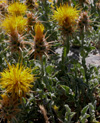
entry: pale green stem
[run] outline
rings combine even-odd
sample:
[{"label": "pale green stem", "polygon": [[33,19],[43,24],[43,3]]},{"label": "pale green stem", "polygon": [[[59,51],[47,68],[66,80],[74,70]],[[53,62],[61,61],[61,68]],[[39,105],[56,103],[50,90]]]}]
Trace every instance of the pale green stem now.
[{"label": "pale green stem", "polygon": [[69,36],[67,36],[66,39],[66,41],[64,41],[63,49],[62,54],[62,70],[65,70],[65,59],[67,58],[68,60],[68,54],[70,49]]},{"label": "pale green stem", "polygon": [[43,78],[44,74],[44,70],[43,61],[43,56],[40,61],[41,63],[41,75]]},{"label": "pale green stem", "polygon": [[86,82],[88,84],[87,72],[86,59],[85,60],[86,56],[85,58],[84,45],[84,29],[81,34],[81,41],[82,39],[81,49],[82,53],[83,51],[82,56],[82,65],[84,69]]}]

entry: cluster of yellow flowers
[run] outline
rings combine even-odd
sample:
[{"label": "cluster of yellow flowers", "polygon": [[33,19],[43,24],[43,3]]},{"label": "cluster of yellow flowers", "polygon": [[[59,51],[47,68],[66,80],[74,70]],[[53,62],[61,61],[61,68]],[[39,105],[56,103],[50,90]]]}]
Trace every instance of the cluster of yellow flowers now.
[{"label": "cluster of yellow flowers", "polygon": [[[12,51],[16,51],[21,52],[24,47],[23,45],[27,43],[23,41],[23,40],[19,34],[21,35],[22,34],[26,31],[26,28],[24,27],[27,27],[28,32],[33,29],[31,27],[34,25],[33,18],[34,15],[31,10],[31,12],[27,14],[27,18],[24,17],[24,16],[26,13],[28,7],[24,4],[19,2],[14,2],[9,5],[7,9],[8,13],[8,15],[2,22],[1,26],[6,32],[6,33],[10,34],[10,46]],[[59,5],[61,6],[56,8],[58,9],[54,10],[53,11],[54,15],[53,13],[52,19],[57,21],[61,28],[63,34],[71,35],[74,31],[75,31],[77,22],[79,15],[80,10],[77,10],[77,7],[73,7],[68,5],[69,4],[65,4],[63,5]],[[41,57],[43,55],[47,55],[47,53],[49,49],[49,43],[46,42],[45,35],[43,34],[44,30],[44,27],[39,21],[34,27],[35,34],[34,39],[34,43],[28,43],[30,44],[31,44],[32,50],[28,53],[32,55],[33,51],[35,52],[35,56],[34,59],[37,56]],[[11,40],[14,39],[15,36],[15,33],[18,33],[18,38],[16,38],[15,37],[16,41]],[[33,1],[27,1],[26,4],[28,4],[32,2]],[[48,0],[48,1],[53,3],[55,1]],[[36,21],[35,17],[34,20],[35,21]],[[16,43],[16,47],[15,45]],[[44,52],[43,50],[44,48]]]},{"label": "cluster of yellow flowers", "polygon": [[[18,64],[15,66],[16,65],[11,66],[9,65],[8,69],[1,73],[1,80],[0,78],[2,88],[5,88],[6,90],[6,94],[10,94],[9,93],[14,97],[19,96],[17,97],[21,97],[26,94],[25,93],[29,91],[30,84],[33,80],[33,76],[29,73],[31,73],[31,70],[27,68],[26,70],[23,66],[22,66]],[[20,37],[19,39],[18,35],[25,31],[25,27],[27,24],[27,19],[22,16],[25,15],[25,14],[27,10],[27,6],[24,4],[17,2],[15,2],[11,4],[8,6],[7,12],[8,10],[8,15],[3,21],[1,25],[6,32],[6,33],[10,34],[11,38],[10,44],[11,42],[13,45],[13,42],[17,41],[17,45],[16,47],[20,46],[19,44],[23,41],[19,41]],[[73,31],[73,27],[76,25],[76,21],[78,18],[79,14],[79,10],[77,10],[77,7],[73,7],[68,5],[69,4],[63,4],[65,5],[60,5],[60,7],[56,7],[58,8],[55,10],[52,18],[57,21],[58,21],[58,23],[62,28],[63,30],[67,32],[67,34],[72,33],[71,30],[72,29]],[[35,33],[34,40],[34,42],[30,43],[33,50],[29,51],[30,56],[35,58],[38,56],[41,60],[41,58],[43,55],[47,55],[47,53],[49,49],[49,44],[46,40],[44,32],[44,25],[39,22],[35,25],[34,29]],[[14,47],[15,50],[15,46],[11,46]]]},{"label": "cluster of yellow flowers", "polygon": [[[19,2],[13,2],[15,3],[11,3],[8,7],[7,12],[8,10],[8,14],[2,22],[1,26],[6,32],[6,33],[10,35],[10,39],[9,43],[10,43],[9,47],[11,48],[11,51],[18,51],[18,52],[22,51],[22,48],[24,48],[23,44],[27,44],[28,43],[24,42],[22,38],[21,39],[21,34],[23,34],[26,30],[25,26],[26,27],[28,28],[28,31],[33,25],[34,24],[32,20],[33,20],[33,16],[34,16],[32,12],[31,12],[27,14],[27,18],[24,17],[24,14],[25,16],[27,10],[27,6],[26,5]],[[34,43],[34,47],[31,43],[32,48],[33,46],[35,50],[35,57],[36,55],[40,57],[41,56],[45,53],[44,52],[46,53],[48,49],[48,43],[42,39],[45,39],[43,35],[45,34],[43,34],[44,28],[44,26],[39,22],[38,24],[37,22],[34,28],[35,32],[35,36],[34,37],[36,38],[34,38],[36,43]],[[37,39],[38,40],[39,40],[38,42],[42,42],[43,45],[42,46],[39,45],[41,44],[37,43]],[[43,46],[44,48],[44,50],[41,54],[41,50],[42,47]],[[41,48],[37,48],[37,45],[41,47]],[[20,37],[19,35],[20,33]],[[39,53],[38,51],[39,49]],[[35,21],[35,18],[34,19]]]},{"label": "cluster of yellow flowers", "polygon": [[1,26],[9,37],[9,46],[12,52],[15,51],[20,52],[22,49],[23,46],[24,48],[23,43],[23,38],[22,40],[21,35],[25,32],[25,28],[27,24],[27,20],[24,16],[26,12],[27,8],[28,7],[24,4],[19,2],[13,2],[15,3],[10,3],[7,8],[7,13],[3,20],[1,24]]},{"label": "cluster of yellow flowers", "polygon": [[[34,82],[34,75],[32,74],[32,70],[29,68],[24,67],[22,64],[17,63],[16,65],[9,65],[8,63],[8,68],[4,70],[4,71],[0,73],[1,78],[0,79],[0,86],[4,91],[5,92],[1,95],[2,99],[1,101],[0,99],[0,116],[2,119],[6,119],[8,120],[12,118],[19,112],[19,107],[18,109],[19,104],[22,100],[22,97],[26,97],[26,94],[30,92],[30,88],[32,88],[32,82]],[[25,14],[27,9],[26,5],[23,4],[18,2],[15,2],[11,4],[8,7],[7,11],[8,13],[1,23],[1,27],[5,30],[6,34],[8,34],[10,41],[9,40],[11,50],[14,51],[19,50],[19,48],[22,48],[23,42],[20,35],[24,33],[27,25],[27,18],[24,17]],[[40,23],[36,23],[35,28],[34,26],[35,34],[34,39],[35,41],[34,45],[35,52],[34,56],[36,57],[37,55],[40,56],[40,53],[42,57],[43,53],[41,53],[41,49],[38,48],[37,47],[38,46],[42,48],[43,45],[45,49],[46,45],[46,41],[44,41],[44,33],[43,35],[44,30],[44,26]],[[42,46],[38,43],[40,43],[43,42]],[[47,51],[45,50],[43,49],[43,51]],[[33,48],[33,45],[31,45],[32,46]],[[39,49],[39,53],[38,50],[38,49]],[[10,113],[13,112],[15,113]]]},{"label": "cluster of yellow flowers", "polygon": [[26,5],[23,4],[18,2],[15,2],[9,5],[7,10],[8,12],[7,16],[6,16],[1,25],[1,26],[7,33],[11,33],[15,30],[19,30],[17,31],[22,33],[24,30],[27,23],[27,21],[23,16],[25,13],[27,9]]},{"label": "cluster of yellow flowers", "polygon": [[[46,39],[46,32],[44,35],[44,32],[45,28],[43,24],[34,17],[34,13],[32,13],[32,9],[30,12],[28,8],[32,8],[34,3],[35,3],[35,6],[38,6],[37,1],[38,0],[34,0],[35,1],[31,0],[26,0],[26,4],[18,2],[11,3],[9,4],[8,5],[7,0],[0,0],[0,5],[7,4],[8,7],[6,8],[7,10],[6,17],[4,14],[4,17],[1,22],[1,25],[0,25],[5,32],[9,37],[9,46],[12,52],[13,51],[21,52],[23,47],[25,49],[24,45],[28,44],[31,46],[31,50],[27,53],[30,55],[30,59],[32,58],[37,59],[35,58],[39,57],[41,61],[43,55],[46,55],[48,58],[48,52],[50,47],[49,43],[53,43],[51,42],[47,42]],[[12,117],[10,114],[9,118],[5,113],[5,106],[7,111],[12,109],[7,108],[14,104],[13,112],[15,110],[18,105],[18,101],[21,101],[22,97],[26,97],[26,93],[30,92],[30,88],[33,87],[32,82],[34,82],[34,75],[31,74],[32,70],[29,68],[25,67],[21,64],[17,63],[16,65],[9,65],[8,63],[8,68],[4,70],[4,71],[0,73],[0,85],[4,92],[1,96],[3,100],[0,100],[0,104],[1,104],[0,110],[3,114],[0,114],[1,117],[5,116],[5,119],[9,119]],[[59,26],[62,31],[62,34],[67,35],[67,36],[72,35],[75,30],[77,24],[82,30],[84,27],[88,30],[89,21],[90,21],[86,12],[82,13],[80,19],[79,16],[80,11],[77,6],[74,7],[67,4],[61,5],[54,10],[54,0],[48,0],[51,4],[52,9],[53,7],[53,11],[52,20],[57,21]],[[33,31],[33,26],[34,28],[34,32],[35,34],[33,36],[34,40],[33,42],[29,42],[23,41],[22,35],[28,31],[28,33]],[[55,105],[54,104],[54,109],[56,112],[59,108]]]}]

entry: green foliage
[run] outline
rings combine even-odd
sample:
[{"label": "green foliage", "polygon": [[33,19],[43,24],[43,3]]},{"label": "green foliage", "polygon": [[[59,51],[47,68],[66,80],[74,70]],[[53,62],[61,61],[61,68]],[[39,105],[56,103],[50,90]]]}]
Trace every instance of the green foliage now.
[{"label": "green foliage", "polygon": [[75,114],[75,112],[71,112],[71,110],[68,105],[65,105],[66,110],[65,117],[65,122],[67,123],[71,123],[71,121],[73,117]]}]

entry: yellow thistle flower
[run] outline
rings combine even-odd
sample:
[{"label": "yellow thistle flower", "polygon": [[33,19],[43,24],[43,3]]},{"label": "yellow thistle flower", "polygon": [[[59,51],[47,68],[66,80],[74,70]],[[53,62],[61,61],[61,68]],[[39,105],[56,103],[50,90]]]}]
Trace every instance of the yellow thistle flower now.
[{"label": "yellow thistle flower", "polygon": [[12,14],[13,15],[19,16],[20,15],[25,14],[26,10],[27,10],[27,6],[23,4],[18,2],[15,2],[11,4],[8,6],[8,13]]},{"label": "yellow thistle flower", "polygon": [[30,55],[30,59],[35,58],[33,59],[40,58],[41,61],[42,56],[45,55],[48,57],[48,54],[47,54],[50,49],[49,50],[50,46],[48,41],[47,43],[45,36],[47,34],[43,34],[44,30],[44,28],[43,24],[39,23],[36,23],[34,28],[35,32],[35,36],[33,36],[34,38],[34,43],[30,43],[32,48],[32,50],[30,50],[28,54]]},{"label": "yellow thistle flower", "polygon": [[26,68],[18,63],[17,65],[12,65],[12,66],[8,64],[8,68],[4,70],[4,71],[0,73],[1,74],[0,83],[1,87],[5,89],[7,91],[4,93],[10,94],[10,96],[12,96],[14,98],[20,97],[20,98],[26,95],[26,93],[30,91],[30,87],[32,87],[31,83],[34,81],[34,78],[32,74],[31,75],[32,70],[30,68]]},{"label": "yellow thistle flower", "polygon": [[58,21],[58,23],[59,25],[65,27],[63,28],[67,28],[67,27],[72,25],[75,24],[76,20],[77,19],[78,19],[79,14],[79,10],[77,10],[77,7],[72,8],[74,7],[67,5],[69,4],[65,4],[63,5],[59,5],[61,6],[56,8],[58,9],[54,10],[53,19],[57,21]]},{"label": "yellow thistle flower", "polygon": [[6,32],[7,33],[11,33],[15,31],[16,29],[19,33],[23,33],[24,30],[25,32],[25,27],[27,24],[27,19],[26,19],[22,16],[16,16],[18,17],[14,16],[8,16],[10,17],[6,17],[2,23],[1,26]]},{"label": "yellow thistle flower", "polygon": [[37,23],[34,28],[35,32],[35,36],[37,39],[41,39],[43,36],[44,28],[43,24],[39,23]]}]

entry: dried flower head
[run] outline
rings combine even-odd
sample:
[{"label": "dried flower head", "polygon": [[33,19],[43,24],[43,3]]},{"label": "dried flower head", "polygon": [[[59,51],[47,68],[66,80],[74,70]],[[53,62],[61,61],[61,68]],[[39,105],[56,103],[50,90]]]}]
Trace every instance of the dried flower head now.
[{"label": "dried flower head", "polygon": [[6,17],[2,22],[1,26],[6,32],[7,33],[11,34],[12,33],[16,30],[18,31],[18,33],[22,34],[23,32],[24,30],[25,32],[25,27],[27,24],[27,19],[22,16],[16,16],[18,17],[14,16],[8,16],[10,17]]},{"label": "dried flower head", "polygon": [[17,2],[15,2],[13,3],[8,6],[8,13],[14,15],[18,16],[26,13],[27,7],[25,4]]},{"label": "dried flower head", "polygon": [[26,0],[26,5],[27,5],[29,9],[33,9],[38,7],[38,5],[37,0]]},{"label": "dried flower head", "polygon": [[45,123],[50,123],[49,120],[48,115],[47,117],[47,112],[44,106],[43,105],[39,105],[39,107],[44,117],[45,121]]},{"label": "dried flower head", "polygon": [[57,21],[58,23],[58,25],[60,25],[63,31],[64,29],[67,34],[69,33],[70,34],[73,30],[73,26],[74,28],[76,24],[76,20],[78,19],[79,14],[79,10],[77,10],[77,7],[73,7],[68,5],[69,4],[65,4],[63,5],[59,5],[61,6],[56,8],[58,9],[54,10],[53,19]]},{"label": "dried flower head", "polygon": [[32,32],[32,28],[35,24],[37,17],[35,17],[35,15],[31,12],[30,11],[27,15],[27,23],[28,33],[31,29]]},{"label": "dried flower head", "polygon": [[30,87],[32,87],[31,83],[34,82],[34,76],[30,73],[33,71],[29,68],[25,68],[22,64],[17,63],[17,65],[9,65],[8,63],[8,68],[4,70],[4,71],[0,73],[1,74],[0,83],[1,87],[5,89],[6,92],[5,93],[9,95],[10,93],[10,97],[11,95],[13,99],[20,98],[21,98],[26,95],[26,92],[27,94],[30,90]]},{"label": "dried flower head", "polygon": [[23,39],[23,38],[20,34],[19,35],[17,31],[14,32],[10,34],[12,35],[9,35],[9,41],[6,41],[9,43],[9,47],[7,48],[10,48],[11,52],[14,53],[16,52],[21,53],[23,49],[26,49],[25,45],[26,43]]},{"label": "dried flower head", "polygon": [[100,2],[96,3],[96,6],[97,10],[100,10]]},{"label": "dried flower head", "polygon": [[78,26],[80,30],[84,30],[82,29],[88,30],[90,21],[89,18],[88,13],[86,12],[82,12],[79,18],[78,22]]},{"label": "dried flower head", "polygon": [[13,99],[14,98],[9,97],[5,94],[3,94],[1,95],[2,99],[1,101],[0,99],[0,119],[1,117],[2,121],[6,122],[4,121],[7,120],[15,119],[16,114],[20,112],[20,109],[18,107],[19,104],[18,101]]}]

